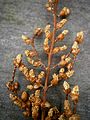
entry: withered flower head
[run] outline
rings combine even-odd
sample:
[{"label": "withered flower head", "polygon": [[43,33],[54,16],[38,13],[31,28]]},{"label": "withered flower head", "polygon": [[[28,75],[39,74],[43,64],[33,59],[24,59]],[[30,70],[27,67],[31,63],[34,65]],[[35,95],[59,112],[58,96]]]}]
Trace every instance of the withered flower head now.
[{"label": "withered flower head", "polygon": [[64,80],[63,86],[65,90],[68,90],[70,87],[70,85],[65,81]]},{"label": "withered flower head", "polygon": [[76,95],[79,95],[79,86],[77,85],[75,86],[74,87],[71,92],[72,93]]},{"label": "withered flower head", "polygon": [[79,97],[79,88],[77,84],[75,87],[74,85],[74,88],[72,90],[70,95],[72,100],[73,101],[77,102]]},{"label": "withered flower head", "polygon": [[28,96],[27,92],[23,91],[25,92],[22,92],[21,98],[23,101],[27,101],[28,97]]},{"label": "withered flower head", "polygon": [[65,24],[67,21],[67,19],[65,19],[61,20],[58,24],[57,22],[56,28],[58,29],[61,29]]},{"label": "withered flower head", "polygon": [[22,59],[22,54],[18,54],[16,57],[17,64],[18,63],[20,63]]},{"label": "withered flower head", "polygon": [[59,79],[58,78],[58,74],[57,76],[54,72],[53,77],[53,78],[51,82],[51,85],[57,85]]},{"label": "withered flower head", "polygon": [[78,44],[81,44],[82,43],[84,39],[84,35],[83,31],[79,32],[78,31],[76,38],[76,42],[77,40]]},{"label": "withered flower head", "polygon": [[43,30],[40,28],[36,28],[34,32],[34,35],[39,36],[43,33]]},{"label": "withered flower head", "polygon": [[70,9],[66,7],[64,7],[61,11],[59,15],[61,16],[59,17],[67,17],[70,13]]},{"label": "withered flower head", "polygon": [[27,35],[22,35],[22,39],[27,45],[31,45],[33,43],[32,39],[26,36]]}]

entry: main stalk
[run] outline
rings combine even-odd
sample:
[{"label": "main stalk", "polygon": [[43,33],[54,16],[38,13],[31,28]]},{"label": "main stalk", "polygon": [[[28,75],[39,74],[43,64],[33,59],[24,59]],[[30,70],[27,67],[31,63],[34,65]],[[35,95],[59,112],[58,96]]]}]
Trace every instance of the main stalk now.
[{"label": "main stalk", "polygon": [[[54,24],[52,38],[50,47],[50,51],[48,55],[48,64],[46,72],[46,76],[44,88],[43,97],[43,105],[45,105],[46,99],[46,94],[48,86],[48,82],[51,70],[52,54],[52,53],[54,45],[55,38],[56,30],[57,17],[56,12],[57,14],[57,2],[54,6],[53,17],[53,26]],[[43,109],[42,114],[42,120],[45,120],[45,112]]]}]

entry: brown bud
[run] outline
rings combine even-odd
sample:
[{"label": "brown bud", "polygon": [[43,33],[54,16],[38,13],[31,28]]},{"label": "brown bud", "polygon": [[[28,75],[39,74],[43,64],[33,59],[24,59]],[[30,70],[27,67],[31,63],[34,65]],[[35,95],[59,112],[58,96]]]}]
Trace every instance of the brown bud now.
[{"label": "brown bud", "polygon": [[17,82],[14,83],[14,88],[17,89],[19,88],[19,83]]},{"label": "brown bud", "polygon": [[72,115],[71,107],[69,101],[70,100],[65,100],[64,103],[64,108],[65,116],[68,117]]},{"label": "brown bud", "polygon": [[71,96],[72,101],[78,101],[79,95],[79,88],[77,84],[76,87],[75,85],[71,92],[70,96]]},{"label": "brown bud", "polygon": [[78,44],[81,44],[82,43],[84,39],[84,35],[83,31],[79,32],[78,31],[76,38],[76,42],[77,40]]},{"label": "brown bud", "polygon": [[39,36],[43,33],[43,30],[40,28],[36,28],[34,32],[34,35]]},{"label": "brown bud", "polygon": [[58,24],[57,22],[56,28],[58,29],[61,29],[65,24],[67,21],[67,19],[65,19],[61,20]]},{"label": "brown bud", "polygon": [[27,101],[28,97],[28,96],[27,92],[24,91],[21,96],[21,98],[23,101]]},{"label": "brown bud", "polygon": [[33,43],[32,39],[24,35],[22,35],[22,38],[24,42],[28,45],[31,45]]},{"label": "brown bud", "polygon": [[70,9],[66,7],[64,7],[61,11],[59,15],[61,17],[67,17],[70,13]]},{"label": "brown bud", "polygon": [[76,114],[74,114],[68,119],[71,120],[80,120],[80,116]]}]

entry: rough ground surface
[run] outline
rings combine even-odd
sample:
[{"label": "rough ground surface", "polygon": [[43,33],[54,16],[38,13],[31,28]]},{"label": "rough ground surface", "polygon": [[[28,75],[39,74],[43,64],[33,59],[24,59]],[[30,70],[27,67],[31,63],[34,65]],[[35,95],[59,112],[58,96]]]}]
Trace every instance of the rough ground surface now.
[{"label": "rough ground surface", "polygon": [[[12,104],[8,97],[9,92],[7,90],[5,86],[5,84],[11,77],[12,72],[13,68],[12,61],[13,57],[19,53],[23,53],[25,49],[27,46],[23,43],[21,39],[21,35],[24,33],[28,35],[32,35],[33,31],[36,27],[43,27],[49,22],[52,20],[52,17],[48,16],[46,10],[44,9],[44,5],[46,1],[47,0],[0,0],[0,120],[25,120],[25,119],[22,114],[22,113],[16,106]],[[69,21],[66,26],[62,29],[68,28],[66,29],[69,29],[70,33],[65,40],[66,44],[70,46],[74,39],[77,32],[81,30],[83,30],[85,34],[85,41],[83,45],[81,47],[81,52],[78,57],[75,66],[76,73],[75,74],[69,81],[69,82],[72,86],[77,83],[80,87],[80,98],[78,106],[78,112],[81,116],[81,120],[90,120],[90,0],[61,0],[61,2],[60,9],[64,6],[69,6],[72,11],[71,15],[68,17]],[[63,85],[58,85],[58,87],[54,88],[50,91],[48,93],[48,100],[50,101],[59,107],[60,107],[63,102],[64,95],[63,94],[62,89],[59,88]],[[41,50],[42,46],[41,44],[43,40],[41,37],[36,43],[38,51],[40,52],[42,58],[46,63],[46,58],[42,55],[43,51]],[[16,77],[22,84],[26,85],[26,82],[23,77],[21,73],[17,73]],[[58,58],[58,56],[55,57]]]}]

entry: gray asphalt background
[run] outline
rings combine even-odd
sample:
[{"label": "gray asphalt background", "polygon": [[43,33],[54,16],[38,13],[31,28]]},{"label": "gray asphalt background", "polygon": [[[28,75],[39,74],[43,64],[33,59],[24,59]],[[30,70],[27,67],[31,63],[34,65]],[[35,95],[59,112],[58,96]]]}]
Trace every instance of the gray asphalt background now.
[{"label": "gray asphalt background", "polygon": [[[51,22],[52,18],[46,11],[44,6],[46,2],[46,0],[0,0],[0,120],[26,120],[23,116],[21,111],[14,105],[11,103],[8,97],[9,92],[7,90],[5,86],[5,84],[11,77],[12,72],[13,68],[12,61],[13,57],[19,53],[23,53],[26,48],[29,48],[22,42],[21,37],[22,34],[26,34],[30,36],[32,36],[33,30],[37,27],[45,27],[45,25],[49,22]],[[85,34],[85,41],[80,48],[81,48],[81,51],[78,57],[77,56],[77,61],[75,65],[75,74],[69,81],[70,84],[73,88],[73,85],[78,84],[80,87],[80,97],[77,110],[78,112],[81,116],[81,120],[90,120],[90,0],[61,0],[60,9],[64,7],[65,6],[69,7],[72,11],[70,16],[68,17],[69,21],[65,26],[63,29],[69,29],[70,33],[64,41],[64,44],[66,41],[66,44],[70,47],[74,39],[77,32],[81,30],[83,30]],[[48,91],[48,100],[53,104],[58,106],[58,107],[62,106],[63,102],[63,98],[65,97],[61,88],[62,88],[62,82],[55,88],[54,88],[50,91]],[[43,39],[41,38],[35,42],[38,51],[40,52],[41,57],[44,62],[46,62],[46,56],[43,55],[42,47]],[[17,72],[16,77],[23,86],[27,85],[27,83],[24,79],[22,74],[19,72]],[[56,55],[55,61],[57,62],[58,55]],[[28,64],[27,61],[26,64]],[[31,118],[27,119],[28,120]]]}]

